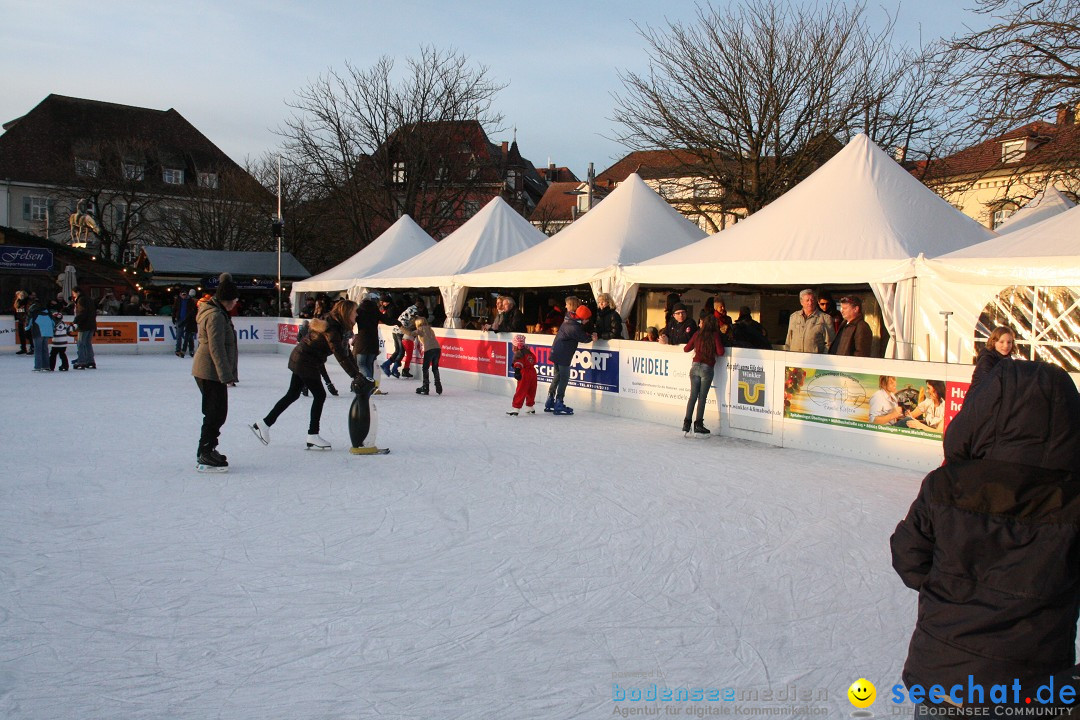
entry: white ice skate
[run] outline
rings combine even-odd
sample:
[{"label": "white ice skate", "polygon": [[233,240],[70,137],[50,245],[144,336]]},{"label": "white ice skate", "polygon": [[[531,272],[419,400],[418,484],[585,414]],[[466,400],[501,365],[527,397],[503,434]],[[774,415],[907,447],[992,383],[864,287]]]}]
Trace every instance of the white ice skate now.
[{"label": "white ice skate", "polygon": [[260,420],[249,426],[252,431],[262,444],[268,445],[270,440],[269,427],[264,421]]},{"label": "white ice skate", "polygon": [[330,450],[331,447],[330,443],[317,434],[308,434],[306,446],[308,450]]}]

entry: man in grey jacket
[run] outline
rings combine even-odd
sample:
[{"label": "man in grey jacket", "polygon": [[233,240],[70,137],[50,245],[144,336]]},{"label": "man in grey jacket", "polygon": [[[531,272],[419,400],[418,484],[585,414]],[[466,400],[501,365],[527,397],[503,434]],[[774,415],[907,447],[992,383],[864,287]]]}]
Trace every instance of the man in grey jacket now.
[{"label": "man in grey jacket", "polygon": [[785,348],[790,352],[826,353],[835,335],[831,317],[816,307],[814,290],[804,288],[799,295],[801,309],[790,316]]}]

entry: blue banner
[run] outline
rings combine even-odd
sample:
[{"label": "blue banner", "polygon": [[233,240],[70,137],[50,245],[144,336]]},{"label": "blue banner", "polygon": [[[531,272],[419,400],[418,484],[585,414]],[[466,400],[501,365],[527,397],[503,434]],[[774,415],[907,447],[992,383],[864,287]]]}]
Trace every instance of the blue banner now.
[{"label": "blue banner", "polygon": [[53,254],[51,250],[41,248],[23,247],[0,246],[0,270],[32,270],[51,271],[54,263]]},{"label": "blue banner", "polygon": [[[619,351],[582,348],[576,351],[571,362],[569,385],[579,387],[607,392],[619,393]],[[529,347],[537,357],[536,369],[539,382],[552,382],[555,367],[550,362],[551,347],[544,345],[530,345]],[[513,376],[512,358],[513,352],[511,344],[507,342],[507,376]]]}]

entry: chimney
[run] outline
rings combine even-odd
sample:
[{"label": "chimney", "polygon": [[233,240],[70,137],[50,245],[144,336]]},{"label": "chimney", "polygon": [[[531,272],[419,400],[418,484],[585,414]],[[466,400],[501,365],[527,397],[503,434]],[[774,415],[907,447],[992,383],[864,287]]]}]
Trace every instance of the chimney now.
[{"label": "chimney", "polygon": [[1057,113],[1057,120],[1056,124],[1060,126],[1074,124],[1076,123],[1076,116],[1075,109],[1072,105],[1066,104],[1062,104],[1058,106]]},{"label": "chimney", "polygon": [[509,144],[507,141],[501,141],[501,150],[503,158],[506,158],[508,154]]},{"label": "chimney", "polygon": [[556,166],[554,162],[549,161],[547,177],[548,182],[554,182],[558,180],[557,175],[557,170]]}]

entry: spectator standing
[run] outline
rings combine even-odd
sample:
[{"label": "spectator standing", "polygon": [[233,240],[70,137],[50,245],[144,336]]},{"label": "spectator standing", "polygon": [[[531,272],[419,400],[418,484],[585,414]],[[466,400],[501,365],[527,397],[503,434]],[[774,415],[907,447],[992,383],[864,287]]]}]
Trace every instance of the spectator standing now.
[{"label": "spectator standing", "polygon": [[833,325],[834,333],[838,331],[843,319],[832,298],[828,294],[823,294],[817,297],[817,303],[819,310],[831,318]]},{"label": "spectator standing", "polygon": [[660,334],[658,329],[654,326],[647,327],[643,341],[650,342],[660,342]]},{"label": "spectator standing", "polygon": [[660,344],[685,345],[698,330],[698,325],[689,319],[687,307],[681,303],[675,303],[672,308],[671,316],[664,330],[659,337]]},{"label": "spectator standing", "polygon": [[599,293],[597,297],[597,312],[594,319],[594,330],[600,340],[623,339],[623,320],[615,308],[612,296],[608,293]]},{"label": "spectator standing", "polygon": [[[16,353],[18,355],[23,355],[35,352],[34,351],[32,332],[27,328],[29,300],[28,295],[25,290],[18,290],[15,294],[13,305],[13,311],[16,335],[20,348]],[[29,352],[27,347],[29,344]]]},{"label": "spectator standing", "polygon": [[526,344],[526,336],[522,334],[514,335],[512,343],[514,353],[512,363],[513,373],[517,383],[512,401],[512,409],[506,413],[510,416],[517,416],[523,407],[527,407],[526,414],[535,414],[535,399],[537,387],[536,356]]},{"label": "spectator standing", "polygon": [[841,299],[841,313],[845,321],[833,340],[828,353],[834,355],[864,357],[869,357],[872,343],[872,332],[868,324],[862,316],[861,299],[857,296],[847,296]]},{"label": "spectator standing", "polygon": [[48,371],[49,344],[54,332],[54,322],[47,307],[37,302],[32,302],[28,310],[28,322],[34,346],[34,372],[44,372]]},{"label": "spectator standing", "polygon": [[238,361],[237,342],[230,311],[238,300],[238,290],[229,273],[221,273],[214,297],[200,304],[197,311],[198,350],[192,364],[192,373],[201,393],[203,419],[197,454],[198,469],[202,472],[227,472],[228,465],[227,458],[216,450],[221,428],[226,420],[228,411],[228,384],[238,380]]},{"label": "spectator standing", "polygon": [[772,345],[768,340],[764,327],[752,317],[752,312],[749,306],[741,306],[739,317],[734,323],[732,329],[733,343],[735,347],[765,349],[772,349]]},{"label": "spectator standing", "polygon": [[96,369],[96,365],[92,340],[97,328],[95,303],[85,295],[79,286],[75,286],[72,290],[75,306],[74,323],[78,333],[76,358],[71,366],[75,369]]},{"label": "spectator standing", "polygon": [[707,435],[711,433],[704,425],[704,414],[709,390],[713,382],[716,359],[724,355],[725,350],[721,341],[714,312],[706,307],[701,311],[699,321],[700,330],[683,347],[684,352],[694,352],[690,373],[690,395],[687,405],[682,429],[685,434],[691,431],[691,417],[693,416],[693,433]]},{"label": "spectator standing", "polygon": [[[1063,369],[1043,362],[999,363],[976,394],[967,394],[963,410],[952,421],[943,439],[945,463],[925,476],[917,497],[891,537],[892,565],[904,584],[918,592],[918,614],[901,677],[905,686],[969,687],[972,677],[987,693],[965,699],[965,706],[991,705],[990,688],[996,685],[1008,686],[1006,703],[1016,700],[1021,708],[1030,709],[1024,698],[1035,698],[1035,688],[1074,665],[1080,593],[1080,471],[1080,400],[1075,385]],[[916,717],[931,717],[936,705],[946,711],[939,698],[930,697],[916,707]],[[1011,715],[1000,703],[994,714]]]},{"label": "spectator standing", "polygon": [[190,297],[187,291],[182,290],[173,306],[172,317],[176,331],[176,337],[175,352],[176,356],[183,358],[187,352],[193,358],[195,350],[194,346],[197,323],[196,315],[197,309],[194,299]]},{"label": "spectator standing", "polygon": [[497,333],[525,333],[525,323],[524,316],[516,306],[516,301],[508,296],[498,296],[496,304],[497,314],[491,325],[487,325],[482,329]]},{"label": "spectator standing", "polygon": [[415,337],[421,346],[422,356],[422,385],[416,389],[416,394],[429,395],[429,370],[433,376],[435,389],[437,394],[442,395],[442,387],[439,370],[439,365],[441,354],[441,347],[433,330],[427,321],[426,316],[418,314],[414,319]]},{"label": "spectator standing", "polygon": [[799,295],[801,309],[790,315],[786,341],[786,349],[791,352],[820,353],[828,353],[835,336],[834,328],[831,318],[815,306],[814,290],[804,288]]},{"label": "spectator standing", "polygon": [[541,333],[548,334],[556,334],[561,324],[565,314],[563,308],[559,306],[555,298],[548,298],[547,303],[548,309],[541,321]]}]

